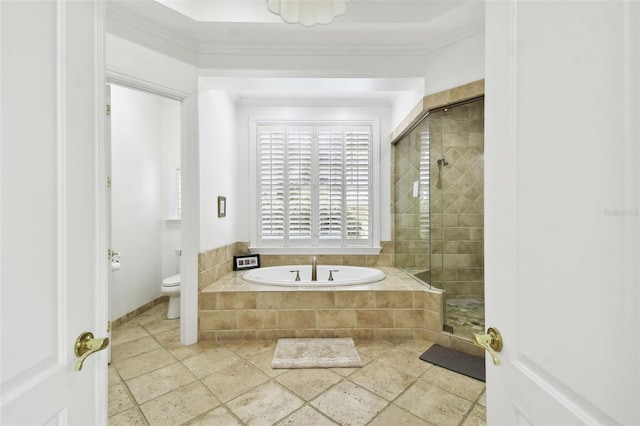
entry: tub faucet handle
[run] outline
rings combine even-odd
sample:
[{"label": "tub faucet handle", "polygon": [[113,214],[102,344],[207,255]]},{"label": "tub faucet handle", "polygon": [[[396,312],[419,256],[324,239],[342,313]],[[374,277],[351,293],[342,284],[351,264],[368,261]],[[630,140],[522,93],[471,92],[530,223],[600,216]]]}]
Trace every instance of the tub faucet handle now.
[{"label": "tub faucet handle", "polygon": [[333,281],[334,279],[332,273],[335,272],[339,272],[339,270],[329,270],[329,274],[328,281]]},{"label": "tub faucet handle", "polygon": [[300,280],[299,270],[292,270],[289,272],[295,272],[296,274],[295,281],[300,281],[301,279]]}]

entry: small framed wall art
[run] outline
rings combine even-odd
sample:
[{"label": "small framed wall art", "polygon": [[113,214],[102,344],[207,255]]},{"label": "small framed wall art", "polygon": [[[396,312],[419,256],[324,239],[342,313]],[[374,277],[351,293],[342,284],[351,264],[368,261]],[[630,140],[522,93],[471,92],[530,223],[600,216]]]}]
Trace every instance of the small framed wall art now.
[{"label": "small framed wall art", "polygon": [[255,254],[253,255],[238,255],[234,256],[233,263],[234,261],[233,268],[234,271],[247,269],[260,268],[260,254]]},{"label": "small framed wall art", "polygon": [[218,217],[226,217],[226,197],[224,196],[218,196],[217,203],[218,201]]}]

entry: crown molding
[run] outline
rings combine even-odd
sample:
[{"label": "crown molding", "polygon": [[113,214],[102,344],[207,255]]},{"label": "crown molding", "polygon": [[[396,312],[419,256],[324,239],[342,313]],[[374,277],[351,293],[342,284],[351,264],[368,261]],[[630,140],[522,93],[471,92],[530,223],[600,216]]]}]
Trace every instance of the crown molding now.
[{"label": "crown molding", "polygon": [[[311,45],[289,44],[288,45],[280,43],[272,45],[255,43],[240,43],[234,44],[209,41],[201,42],[198,47],[198,55],[209,56],[336,56],[383,56],[390,57],[413,56],[424,56],[452,44],[483,32],[485,28],[484,19],[478,19],[473,22],[457,30],[450,32],[444,36],[421,45],[417,41],[412,45],[402,44],[382,45],[364,44],[357,46],[342,43],[327,43]],[[428,40],[429,36],[424,38]]]},{"label": "crown molding", "polygon": [[128,39],[137,39],[135,32],[141,32],[173,47],[194,55],[198,54],[198,42],[181,34],[169,30],[165,27],[150,20],[141,18],[133,15],[112,4],[107,3],[111,5],[107,9],[107,21],[106,28],[107,32],[124,36]]}]

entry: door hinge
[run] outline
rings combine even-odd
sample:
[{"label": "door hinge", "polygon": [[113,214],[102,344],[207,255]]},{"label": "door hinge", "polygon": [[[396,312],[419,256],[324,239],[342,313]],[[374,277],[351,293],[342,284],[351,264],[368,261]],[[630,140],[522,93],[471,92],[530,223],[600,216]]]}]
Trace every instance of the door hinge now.
[{"label": "door hinge", "polygon": [[111,108],[110,104],[107,104],[106,107],[106,115],[109,116],[111,115]]},{"label": "door hinge", "polygon": [[107,188],[111,188],[111,183],[112,185],[111,179],[110,177],[107,177]]},{"label": "door hinge", "polygon": [[108,321],[107,326],[107,333],[111,332],[112,328],[112,322],[110,321]]}]

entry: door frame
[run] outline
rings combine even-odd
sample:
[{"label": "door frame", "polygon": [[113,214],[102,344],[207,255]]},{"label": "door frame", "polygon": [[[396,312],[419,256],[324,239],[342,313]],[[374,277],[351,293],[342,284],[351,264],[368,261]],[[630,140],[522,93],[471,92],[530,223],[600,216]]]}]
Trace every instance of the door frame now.
[{"label": "door frame", "polygon": [[[192,94],[164,86],[145,80],[115,71],[107,69],[106,74],[105,84],[113,84],[154,94],[176,100],[181,103],[181,121],[180,142],[182,185],[181,251],[181,274],[182,278],[181,293],[180,341],[184,345],[196,343],[198,339],[198,314],[197,310],[198,302],[197,258],[199,249],[199,164],[197,130],[197,94]],[[98,162],[105,170],[109,177],[111,170],[107,170],[108,154],[105,150],[101,150]],[[100,223],[100,234],[108,240],[111,231],[110,226],[106,219]],[[104,201],[102,211],[106,213],[107,187],[100,187],[100,198]]]}]

